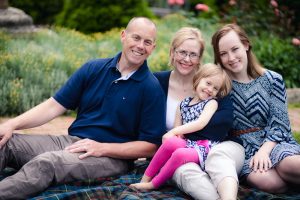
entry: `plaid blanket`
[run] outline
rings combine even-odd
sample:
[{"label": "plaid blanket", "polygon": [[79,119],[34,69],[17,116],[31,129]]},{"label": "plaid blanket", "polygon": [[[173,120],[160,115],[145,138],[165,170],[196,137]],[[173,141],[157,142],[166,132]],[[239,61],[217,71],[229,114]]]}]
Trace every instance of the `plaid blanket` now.
[{"label": "plaid blanket", "polygon": [[[148,191],[139,191],[128,187],[129,184],[139,182],[148,163],[147,161],[139,161],[135,163],[135,168],[127,174],[117,177],[100,178],[96,179],[72,182],[60,185],[53,185],[43,192],[34,197],[30,198],[32,200],[42,200],[75,199],[110,199],[115,200],[128,199],[141,200],[139,199],[148,200],[172,200],[188,200],[192,199],[191,197],[182,192],[170,181],[158,190]],[[243,186],[239,186],[238,199],[253,200],[277,200],[282,199],[293,200],[300,199],[300,192],[297,192],[296,189],[291,189],[287,194],[274,195]],[[0,175],[0,180],[16,172],[10,168],[6,168]]]}]

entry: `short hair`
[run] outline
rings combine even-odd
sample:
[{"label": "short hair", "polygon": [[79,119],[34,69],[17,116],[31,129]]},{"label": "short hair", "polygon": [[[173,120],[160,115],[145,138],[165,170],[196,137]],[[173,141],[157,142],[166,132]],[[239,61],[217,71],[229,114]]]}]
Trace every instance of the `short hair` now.
[{"label": "short hair", "polygon": [[130,29],[134,23],[135,22],[138,20],[142,20],[142,21],[150,26],[154,26],[152,27],[156,30],[154,31],[157,31],[156,25],[153,21],[146,17],[133,17],[128,23],[125,29],[125,31],[131,32],[130,31]]},{"label": "short hair", "polygon": [[179,46],[185,41],[189,39],[194,40],[200,44],[199,55],[200,57],[199,68],[201,61],[205,47],[205,43],[200,30],[198,28],[188,27],[183,27],[177,31],[173,37],[172,42],[171,40],[169,55],[169,66],[174,66],[174,53],[176,49]]},{"label": "short hair", "polygon": [[252,51],[252,45],[249,39],[249,38],[245,32],[241,27],[236,24],[227,24],[214,33],[211,43],[214,51],[214,61],[216,64],[220,64],[221,67],[224,68],[223,63],[222,65],[221,58],[219,48],[219,43],[220,39],[228,33],[228,32],[233,31],[237,34],[242,44],[250,46],[249,47],[249,48],[246,53],[247,53],[248,62],[247,71],[248,75],[253,78],[257,78],[257,77],[262,75],[264,71],[263,67],[261,66],[256,58],[256,57]]},{"label": "short hair", "polygon": [[221,75],[222,77],[222,84],[220,89],[216,96],[217,98],[221,98],[229,94],[231,90],[232,86],[232,82],[229,76],[225,70],[226,69],[224,69],[217,65],[212,63],[209,63],[202,65],[196,73],[193,78],[193,88],[195,92],[196,90],[196,89],[201,79],[204,78],[217,75]]}]

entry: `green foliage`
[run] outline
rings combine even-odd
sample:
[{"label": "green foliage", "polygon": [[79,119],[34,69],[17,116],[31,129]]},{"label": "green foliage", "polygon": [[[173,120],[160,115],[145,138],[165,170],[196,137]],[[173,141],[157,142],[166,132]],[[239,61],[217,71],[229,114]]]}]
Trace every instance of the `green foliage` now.
[{"label": "green foliage", "polygon": [[72,0],[65,0],[63,11],[57,16],[56,24],[78,30],[86,33],[90,33],[109,30],[114,27],[124,27],[132,17],[136,16],[140,16],[153,17],[152,12],[148,9],[147,4],[145,0],[124,0],[121,2],[117,0],[96,0],[92,1]]},{"label": "green foliage", "polygon": [[295,87],[300,87],[299,76],[300,78],[300,61],[299,63],[300,53],[299,48],[292,45],[291,42],[291,38],[287,39],[281,39],[277,36],[273,34],[265,34],[258,37],[253,37],[252,40],[254,51],[258,59],[264,67],[268,68],[281,74],[285,80],[286,86],[290,88]]},{"label": "green foliage", "polygon": [[15,7],[21,9],[32,17],[35,24],[50,24],[54,23],[55,19],[55,16],[62,10],[64,1],[62,0],[52,0],[48,1],[38,0],[9,0],[9,2],[10,6]]},{"label": "green foliage", "polygon": [[92,42],[93,38],[71,30],[56,28],[52,30],[42,29],[36,33],[23,35],[7,36],[5,40],[6,48],[0,51],[0,83],[1,87],[0,96],[1,105],[0,110],[0,115],[11,115],[21,113],[50,97],[67,79],[75,69],[88,59],[97,57],[96,51],[90,51],[95,48],[95,43]]},{"label": "green foliage", "polygon": [[[106,32],[86,35],[77,31],[64,28],[52,27],[49,29],[41,29],[34,33],[12,35],[0,31],[0,84],[2,89],[0,91],[0,116],[6,116],[19,114],[38,104],[53,95],[63,84],[71,74],[89,59],[114,56],[117,52],[121,50],[120,35],[121,29],[116,28]],[[173,14],[156,21],[158,32],[157,46],[155,50],[148,60],[151,71],[158,71],[171,69],[168,65],[169,50],[170,42],[175,32],[180,28],[184,26],[194,26],[200,28],[205,39],[206,43],[206,50],[204,54],[204,63],[209,62],[213,62],[213,55],[210,43],[210,38],[219,25],[212,19],[206,19],[199,17],[185,17]],[[300,69],[299,64],[299,50],[295,47],[291,45],[289,39],[281,40],[275,35],[270,34],[258,38],[252,37],[255,51],[257,56],[264,65],[282,74],[288,86],[299,86],[299,73]]]},{"label": "green foliage", "polygon": [[296,141],[300,144],[300,132],[293,132],[293,135]]},{"label": "green foliage", "polygon": [[292,103],[288,104],[288,108],[291,109],[296,108],[300,108],[300,102],[298,103]]},{"label": "green foliage", "polygon": [[[201,0],[203,1],[195,0],[190,0],[189,2],[190,6],[189,10],[192,11],[194,11],[198,16],[209,19],[215,16],[217,16],[218,11],[219,13],[219,8],[217,6],[216,0]],[[205,4],[209,7],[209,11],[207,12],[196,11],[195,6],[199,3]]]},{"label": "green foliage", "polygon": [[[296,11],[297,7],[288,9],[287,5],[298,5],[299,9],[299,3],[289,3],[285,1],[281,1],[281,4],[276,8],[271,5],[269,0],[252,0],[250,1],[236,1],[236,4],[230,6],[227,2],[222,4],[220,7],[222,8],[221,16],[222,20],[226,23],[230,23],[234,22],[242,26],[246,31],[250,35],[254,35],[258,36],[264,32],[270,32],[275,33],[283,37],[290,37],[292,34],[293,36],[298,29],[299,32],[299,23],[297,26],[294,22],[295,22]],[[292,26],[292,22],[293,22],[294,26]]]}]

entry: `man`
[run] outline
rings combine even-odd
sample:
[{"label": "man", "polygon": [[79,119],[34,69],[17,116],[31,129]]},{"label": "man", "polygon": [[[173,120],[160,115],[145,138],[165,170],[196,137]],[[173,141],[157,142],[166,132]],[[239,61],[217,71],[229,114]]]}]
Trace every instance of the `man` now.
[{"label": "man", "polygon": [[[72,76],[58,92],[52,97],[23,114],[0,125],[0,164],[1,170],[8,166],[20,169],[17,173],[5,179],[0,182],[0,199],[21,199],[26,198],[46,189],[50,184],[55,183],[116,175],[127,172],[134,159],[141,157],[151,157],[155,152],[165,130],[165,101],[163,92],[158,82],[148,69],[146,60],[155,48],[156,27],[152,21],[142,16],[131,20],[121,34],[122,52],[111,58],[93,60],[86,63],[76,72]],[[77,115],[76,119],[69,129],[69,135],[53,136],[12,134],[16,130],[25,129],[41,125],[64,113],[68,109],[77,109]]]}]

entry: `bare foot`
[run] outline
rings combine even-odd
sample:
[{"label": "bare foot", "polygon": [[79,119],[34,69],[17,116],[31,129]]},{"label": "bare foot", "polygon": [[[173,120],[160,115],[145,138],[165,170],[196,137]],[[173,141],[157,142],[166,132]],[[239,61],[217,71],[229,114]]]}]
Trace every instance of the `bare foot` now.
[{"label": "bare foot", "polygon": [[147,183],[151,181],[153,179],[151,177],[144,175],[143,176],[140,182],[143,183]]},{"label": "bare foot", "polygon": [[141,190],[150,190],[154,189],[154,187],[152,183],[153,182],[142,182],[138,183],[129,185],[129,187],[134,188]]}]

